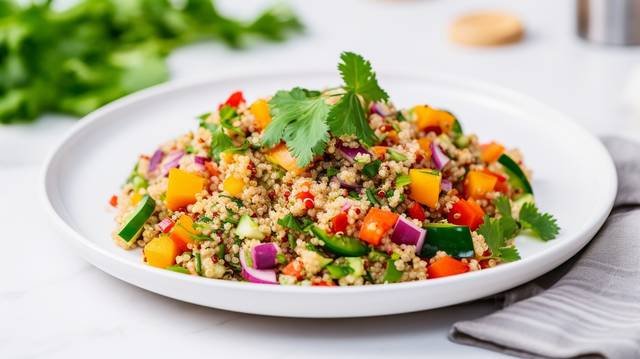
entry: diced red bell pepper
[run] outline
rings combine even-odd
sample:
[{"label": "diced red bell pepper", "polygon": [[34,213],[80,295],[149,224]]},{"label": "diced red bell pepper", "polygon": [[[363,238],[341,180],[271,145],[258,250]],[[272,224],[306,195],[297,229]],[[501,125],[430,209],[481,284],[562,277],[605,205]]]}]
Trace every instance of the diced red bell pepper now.
[{"label": "diced red bell pepper", "polygon": [[116,195],[112,195],[114,196],[111,196],[109,203],[112,207],[117,207],[118,203],[118,197]]},{"label": "diced red bell pepper", "polygon": [[359,238],[364,241],[372,245],[378,245],[385,234],[394,227],[398,217],[398,215],[389,211],[380,209],[375,207],[370,209],[365,217],[359,233]]},{"label": "diced red bell pepper", "polygon": [[233,93],[232,93],[228,99],[226,100],[225,105],[228,105],[232,107],[236,108],[238,107],[240,103],[242,103],[246,102],[243,96],[243,95],[242,91],[238,91]]},{"label": "diced red bell pepper", "polygon": [[467,200],[461,199],[453,205],[448,215],[448,222],[454,224],[467,226],[472,230],[476,230],[483,222],[484,212],[479,205],[472,200]]},{"label": "diced red bell pepper", "polygon": [[303,201],[303,203],[307,209],[311,209],[315,206],[314,202],[314,198],[316,198],[310,192],[307,191],[303,192],[299,192],[295,197]]},{"label": "diced red bell pepper", "polygon": [[345,212],[341,212],[335,216],[331,219],[331,232],[335,234],[336,233],[340,232],[344,233],[347,227],[348,223],[348,217],[346,213]]},{"label": "diced red bell pepper", "polygon": [[165,218],[158,224],[160,229],[162,233],[168,233],[174,227],[175,223],[169,218]]},{"label": "diced red bell pepper", "polygon": [[415,202],[410,206],[407,211],[409,216],[414,219],[416,219],[420,221],[424,221],[426,218],[425,212],[421,205],[417,202]]},{"label": "diced red bell pepper", "polygon": [[428,266],[427,270],[429,279],[437,278],[460,274],[464,273],[469,271],[469,266],[466,264],[449,256],[445,256],[438,259],[433,263]]},{"label": "diced red bell pepper", "polygon": [[295,277],[298,280],[302,279],[302,272],[304,268],[303,262],[300,258],[296,258],[296,259],[292,261],[283,268],[282,271],[283,274]]}]

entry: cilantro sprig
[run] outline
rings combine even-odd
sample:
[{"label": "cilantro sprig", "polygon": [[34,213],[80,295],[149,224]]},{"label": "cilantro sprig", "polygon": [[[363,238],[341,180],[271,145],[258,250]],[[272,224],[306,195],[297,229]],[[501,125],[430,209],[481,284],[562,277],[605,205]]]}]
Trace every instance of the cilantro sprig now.
[{"label": "cilantro sprig", "polygon": [[297,87],[289,91],[278,91],[269,103],[271,114],[273,120],[266,129],[262,139],[263,144],[270,148],[284,140],[288,148],[296,159],[299,166],[303,167],[309,164],[314,157],[323,153],[329,138],[329,132],[335,136],[354,135],[363,143],[370,146],[379,140],[370,126],[367,120],[366,110],[372,101],[388,101],[389,95],[379,86],[376,75],[370,63],[361,56],[351,52],[343,52],[338,68],[344,83],[341,87],[343,91],[339,100],[333,105],[329,105],[319,92],[311,91]]},{"label": "cilantro sprig", "polygon": [[500,196],[493,202],[500,217],[492,218],[485,216],[483,224],[478,228],[477,232],[483,236],[491,252],[491,257],[507,262],[518,260],[520,256],[516,248],[508,242],[524,231],[528,231],[535,236],[545,241],[551,240],[555,238],[559,232],[559,227],[555,218],[550,213],[541,213],[534,203],[530,202],[526,203],[521,207],[518,219],[513,218],[510,200],[506,197]]},{"label": "cilantro sprig", "polygon": [[[238,133],[237,128],[231,124],[234,117],[230,117],[231,113],[223,108],[220,112],[220,125],[207,121],[208,115],[203,115],[198,117],[200,120],[200,127],[207,129],[211,134],[210,157],[220,161],[220,154],[224,152],[229,153],[244,153],[249,147],[249,143],[245,138],[240,146],[236,146],[231,138],[225,130],[232,132]],[[234,116],[237,117],[234,110]]]}]

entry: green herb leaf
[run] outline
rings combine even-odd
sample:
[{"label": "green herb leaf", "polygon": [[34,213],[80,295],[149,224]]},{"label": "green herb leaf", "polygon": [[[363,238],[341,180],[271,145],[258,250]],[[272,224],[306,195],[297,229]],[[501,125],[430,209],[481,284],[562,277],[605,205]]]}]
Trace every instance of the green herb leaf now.
[{"label": "green herb leaf", "polygon": [[340,73],[345,84],[344,88],[361,96],[368,101],[373,101],[388,100],[388,94],[379,86],[376,75],[372,68],[371,64],[360,55],[350,52],[343,52],[341,55],[341,61],[338,66]]},{"label": "green herb leaf", "polygon": [[535,205],[534,203],[528,202],[523,205],[520,211],[519,217],[522,227],[530,230],[541,239],[545,241],[551,240],[555,238],[559,232],[560,229],[555,218],[550,213],[541,213]]},{"label": "green herb leaf", "polygon": [[327,169],[326,173],[327,177],[331,178],[337,175],[338,171],[339,170],[333,167],[331,167]]},{"label": "green herb leaf", "polygon": [[289,91],[278,91],[269,103],[273,120],[266,129],[263,135],[262,140],[265,145],[271,147],[279,143],[284,139],[289,149],[300,167],[305,167],[312,161],[314,156],[323,154],[329,137],[326,119],[330,109],[323,98],[310,96],[302,89],[297,87]]},{"label": "green herb leaf", "polygon": [[407,160],[407,157],[403,154],[391,148],[389,148],[388,151],[389,157],[393,160],[399,162],[401,162]]},{"label": "green herb leaf", "polygon": [[335,136],[350,135],[355,135],[366,145],[371,146],[379,140],[369,125],[362,104],[354,91],[349,91],[342,96],[337,104],[332,107],[328,119],[328,124],[332,132]]},{"label": "green herb leaf", "polygon": [[277,221],[278,224],[285,228],[290,229],[301,232],[303,231],[303,225],[301,225],[295,217],[290,213]]},{"label": "green herb leaf", "polygon": [[380,206],[381,205],[376,196],[373,189],[369,188],[367,188],[366,191],[366,196],[369,201],[372,205],[376,205]]},{"label": "green herb leaf", "polygon": [[521,259],[521,258],[517,249],[518,248],[512,247],[502,247],[501,249],[500,247],[501,257],[502,261],[506,262],[510,262],[515,261]]},{"label": "green herb leaf", "polygon": [[504,238],[509,239],[514,238],[519,233],[520,227],[518,223],[512,216],[510,201],[506,196],[500,196],[494,200],[494,204],[497,210],[500,215],[499,219]]},{"label": "green herb leaf", "polygon": [[177,265],[173,265],[166,268],[168,270],[184,274],[189,274],[190,272],[185,268]]},{"label": "green herb leaf", "polygon": [[200,275],[202,274],[202,267],[201,254],[198,252],[196,252],[194,258],[195,265],[195,269],[197,274]]},{"label": "green herb leaf", "polygon": [[372,178],[376,176],[383,161],[379,160],[375,160],[363,166],[362,172],[366,177]]}]

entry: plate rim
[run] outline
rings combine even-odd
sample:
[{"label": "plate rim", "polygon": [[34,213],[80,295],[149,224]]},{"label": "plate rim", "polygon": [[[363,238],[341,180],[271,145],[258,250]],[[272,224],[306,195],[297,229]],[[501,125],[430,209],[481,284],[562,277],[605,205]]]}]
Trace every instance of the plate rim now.
[{"label": "plate rim", "polygon": [[[87,128],[97,123],[109,113],[127,106],[138,101],[190,87],[222,82],[240,78],[249,80],[258,77],[299,76],[336,76],[333,72],[314,68],[272,71],[256,70],[228,71],[224,76],[208,76],[198,79],[174,80],[142,90],[116,100],[84,116],[64,135],[47,155],[39,177],[40,200],[44,205],[46,212],[57,228],[63,232],[65,239],[71,242],[126,267],[130,270],[141,270],[148,274],[192,284],[239,290],[266,292],[279,292],[283,294],[346,295],[357,293],[366,293],[409,290],[439,285],[443,287],[456,281],[460,287],[469,282],[479,281],[483,278],[505,276],[508,271],[520,269],[539,261],[541,257],[549,255],[548,250],[544,250],[515,262],[508,263],[480,271],[467,272],[463,275],[440,278],[435,281],[426,280],[398,283],[361,286],[350,286],[328,289],[323,287],[305,286],[266,285],[217,279],[189,276],[148,266],[141,262],[134,262],[100,247],[73,228],[57,212],[48,190],[48,184],[52,168],[66,143]],[[609,199],[607,208],[594,220],[595,226],[586,227],[555,247],[556,252],[564,253],[544,262],[558,262],[534,277],[523,279],[520,283],[532,280],[554,269],[577,253],[590,242],[603,225],[612,210],[617,190],[617,173],[611,156],[599,139],[565,114],[531,96],[506,87],[473,78],[445,73],[400,69],[392,67],[382,67],[378,72],[379,77],[403,77],[425,81],[442,81],[465,89],[480,90],[499,95],[500,100],[509,99],[511,103],[525,103],[551,114],[565,126],[571,127],[594,145],[597,151],[605,157],[608,168],[606,172],[610,184],[606,195]],[[82,257],[98,268],[126,282],[132,282],[114,274],[98,265],[82,252]]]}]

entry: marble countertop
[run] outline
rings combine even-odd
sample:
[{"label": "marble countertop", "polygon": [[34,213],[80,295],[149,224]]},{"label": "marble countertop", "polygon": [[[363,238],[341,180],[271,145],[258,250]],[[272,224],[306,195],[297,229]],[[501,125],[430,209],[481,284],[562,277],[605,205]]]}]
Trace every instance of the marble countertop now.
[{"label": "marble countertop", "polygon": [[[0,224],[3,229],[3,269],[0,275],[0,358],[73,358],[89,354],[94,358],[140,355],[157,358],[184,356],[287,358],[344,357],[440,357],[495,358],[495,353],[451,343],[445,338],[453,321],[478,317],[496,310],[489,300],[418,313],[373,318],[326,320],[287,319],[231,313],[184,303],[153,294],[110,277],[81,259],[55,235],[40,205],[39,177],[44,156],[73,123],[73,119],[61,116],[46,116],[36,124],[0,128]],[[172,78],[179,79],[224,75],[226,69],[250,69],[305,64],[334,68],[340,51],[348,49],[362,53],[376,65],[450,73],[493,82],[526,93],[563,111],[595,134],[619,134],[640,138],[640,119],[633,116],[623,101],[623,95],[632,69],[640,64],[640,48],[599,47],[579,41],[573,34],[573,10],[571,1],[537,0],[480,0],[469,2],[446,0],[414,1],[353,0],[307,1],[300,0],[293,3],[309,28],[306,34],[282,45],[261,44],[247,51],[230,51],[217,44],[203,43],[178,50],[170,58]],[[468,10],[483,8],[507,9],[521,16],[527,28],[527,37],[521,44],[504,48],[486,50],[457,47],[447,40],[446,28],[455,15]],[[240,2],[222,1],[224,11],[248,16],[268,1],[244,0]]]}]

